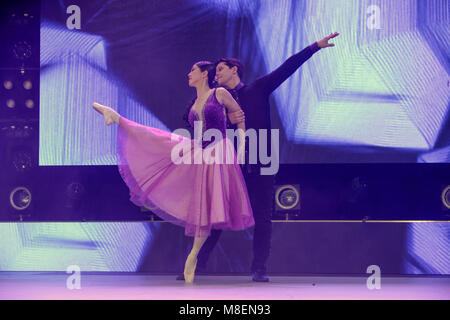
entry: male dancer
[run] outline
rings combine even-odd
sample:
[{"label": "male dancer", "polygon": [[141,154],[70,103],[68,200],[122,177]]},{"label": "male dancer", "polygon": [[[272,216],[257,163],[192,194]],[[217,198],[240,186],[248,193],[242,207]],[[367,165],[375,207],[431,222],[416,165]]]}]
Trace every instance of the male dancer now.
[{"label": "male dancer", "polygon": [[[275,70],[247,85],[242,82],[243,68],[239,60],[231,58],[222,58],[216,64],[216,76],[218,84],[228,89],[243,110],[228,114],[229,121],[233,124],[246,120],[246,129],[253,128],[258,134],[260,129],[270,129],[270,111],[269,95],[286,80],[305,62],[316,52],[322,48],[333,47],[334,43],[327,43],[331,39],[336,37],[340,34],[336,32],[314,43],[291,57]],[[269,256],[272,226],[271,219],[273,198],[272,191],[274,179],[274,175],[261,175],[260,170],[262,166],[258,158],[258,164],[246,164],[243,171],[247,186],[254,215],[255,222],[253,244],[252,280],[258,282],[269,282],[266,272],[266,263]],[[198,256],[197,271],[200,274],[206,270],[206,265],[209,255],[219,239],[222,230],[213,230],[204,244]],[[247,119],[245,117],[244,112],[250,115]]]}]

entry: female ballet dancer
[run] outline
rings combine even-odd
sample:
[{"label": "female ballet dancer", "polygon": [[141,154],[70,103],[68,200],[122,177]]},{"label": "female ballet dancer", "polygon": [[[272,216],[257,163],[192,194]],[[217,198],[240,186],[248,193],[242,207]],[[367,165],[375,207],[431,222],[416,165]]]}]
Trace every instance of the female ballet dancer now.
[{"label": "female ballet dancer", "polygon": [[[237,159],[243,155],[245,122],[238,123],[240,146],[237,155],[234,149],[233,142],[226,138],[226,122],[225,107],[230,113],[241,110],[237,103],[225,88],[213,88],[215,73],[215,65],[208,61],[201,61],[194,64],[188,75],[189,87],[195,87],[197,94],[188,114],[188,119],[191,126],[195,128],[194,124],[200,125],[203,131],[215,129],[221,133],[223,138],[212,141],[201,141],[188,139],[180,135],[155,128],[140,125],[123,117],[111,108],[94,102],[92,107],[103,116],[107,125],[118,123],[118,170],[130,190],[130,199],[135,205],[147,207],[163,219],[185,228],[185,235],[194,237],[193,247],[186,260],[184,269],[185,283],[193,283],[198,253],[209,235],[212,228],[226,230],[242,230],[254,225],[253,215],[244,179]],[[181,143],[190,147],[182,159],[194,159],[200,155],[202,161],[191,161],[176,163],[172,160],[172,149]],[[209,161],[203,161],[202,153],[212,155]],[[232,149],[232,161],[227,161],[224,156],[229,154]],[[224,149],[229,152],[219,152]],[[210,161],[215,157],[216,161]]]}]

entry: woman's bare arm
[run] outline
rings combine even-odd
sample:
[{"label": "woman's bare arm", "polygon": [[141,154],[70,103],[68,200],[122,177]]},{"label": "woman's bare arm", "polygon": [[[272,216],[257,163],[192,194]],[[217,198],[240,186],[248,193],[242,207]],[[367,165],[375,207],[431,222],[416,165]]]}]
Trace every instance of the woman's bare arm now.
[{"label": "woman's bare arm", "polygon": [[[223,88],[216,88],[216,97],[218,101],[226,107],[228,112],[230,113],[238,111],[242,111],[239,105],[229,92]],[[237,151],[239,163],[243,163],[244,159],[245,149],[245,129],[246,131],[245,121],[243,120],[237,124],[239,140],[239,146]]]}]

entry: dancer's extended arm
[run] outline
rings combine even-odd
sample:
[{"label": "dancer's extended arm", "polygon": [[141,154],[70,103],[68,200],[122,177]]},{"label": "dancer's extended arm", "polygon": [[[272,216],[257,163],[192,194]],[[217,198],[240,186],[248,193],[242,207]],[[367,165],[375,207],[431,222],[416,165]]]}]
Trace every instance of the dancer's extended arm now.
[{"label": "dancer's extended arm", "polygon": [[268,95],[277,88],[287,79],[305,62],[315,53],[322,48],[331,47],[335,45],[332,43],[328,43],[329,40],[338,36],[340,33],[335,32],[312,44],[301,51],[295,54],[289,58],[280,66],[276,69],[270,73],[256,80],[257,86],[262,86]]}]

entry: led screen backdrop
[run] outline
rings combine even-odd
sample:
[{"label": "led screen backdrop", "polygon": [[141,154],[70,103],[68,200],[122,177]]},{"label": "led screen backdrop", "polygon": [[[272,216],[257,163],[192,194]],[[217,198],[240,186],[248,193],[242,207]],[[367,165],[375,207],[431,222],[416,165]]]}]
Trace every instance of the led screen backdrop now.
[{"label": "led screen backdrop", "polygon": [[450,162],[449,101],[449,2],[444,0],[417,1],[411,0],[392,1],[354,0],[342,1],[320,0],[308,1],[286,0],[257,1],[251,0],[95,1],[61,1],[41,0],[41,13],[40,156],[40,165],[111,165],[116,163],[115,155],[117,126],[105,127],[102,118],[90,108],[95,101],[111,106],[124,116],[139,123],[171,131],[185,126],[182,116],[195,93],[187,84],[187,74],[194,62],[229,56],[239,58],[245,65],[244,82],[249,82],[273,70],[293,54],[334,31],[340,32],[340,36],[333,41],[337,46],[319,51],[273,93],[271,114],[272,128],[280,130],[280,163]]},{"label": "led screen backdrop", "polygon": [[[186,126],[182,118],[194,92],[187,84],[187,74],[194,62],[207,59],[214,61],[224,56],[240,58],[245,66],[244,82],[249,82],[273,70],[293,54],[331,32],[340,31],[340,36],[334,40],[336,47],[319,51],[273,93],[271,113],[272,128],[280,129],[281,163],[366,163],[403,162],[448,163],[450,158],[449,105],[449,2],[445,0],[366,0],[310,0],[240,0],[126,0],[70,0],[41,0],[40,109],[39,164],[43,166],[115,165],[117,126],[106,127],[102,118],[90,108],[93,101],[109,105],[128,118],[143,124],[170,131]],[[188,246],[181,228],[162,223],[132,222],[0,223],[0,233],[6,241],[0,242],[0,271],[65,271],[69,265],[79,265],[83,271],[180,272]],[[391,272],[409,274],[449,274],[449,223],[335,224],[304,224],[304,233],[292,228],[293,223],[278,223],[275,228],[272,269],[282,272],[292,259],[306,263],[301,271],[322,272],[361,272],[353,263],[342,264],[345,270],[334,269],[337,261],[348,261],[357,257],[387,257]],[[225,233],[214,254],[223,272],[248,272],[252,238],[251,231]],[[285,245],[298,245],[299,250],[296,255],[283,256]],[[331,244],[343,245],[341,251],[332,252],[349,260],[329,256]],[[301,249],[311,256],[322,255],[322,259],[304,259]]]},{"label": "led screen backdrop", "polygon": [[[179,273],[183,269],[184,259],[190,250],[190,245],[182,229],[167,223],[146,223],[142,222],[112,223],[0,223],[0,233],[7,241],[0,242],[0,271],[66,271],[69,266],[76,265],[83,271],[124,272]],[[328,223],[300,223],[275,223],[271,255],[268,266],[271,273],[284,274],[309,273],[322,274],[364,274],[368,265],[378,264],[384,274],[450,274],[450,254],[449,227],[448,223],[394,223],[390,224]],[[251,260],[252,233],[247,231],[237,232],[225,232],[211,256],[209,266],[211,272],[226,273],[249,273]]]}]

